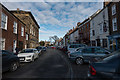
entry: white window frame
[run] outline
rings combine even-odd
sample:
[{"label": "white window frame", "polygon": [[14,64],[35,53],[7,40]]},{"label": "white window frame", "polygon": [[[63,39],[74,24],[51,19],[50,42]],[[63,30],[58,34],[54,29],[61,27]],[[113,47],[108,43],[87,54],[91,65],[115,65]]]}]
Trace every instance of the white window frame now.
[{"label": "white window frame", "polygon": [[24,36],[24,27],[22,25],[21,30],[21,36]]},{"label": "white window frame", "polygon": [[0,40],[1,50],[5,50],[5,38],[0,38]]},{"label": "white window frame", "polygon": [[28,34],[26,34],[26,40],[28,40]]},{"label": "white window frame", "polygon": [[116,7],[115,3],[112,7],[112,15],[115,15],[116,13]]},{"label": "white window frame", "polygon": [[117,18],[116,17],[112,19],[112,23],[113,31],[117,31]]},{"label": "white window frame", "polygon": [[[8,16],[6,14],[2,13],[1,18],[1,28],[7,30],[7,24]],[[4,25],[5,26],[2,25],[3,23]],[[4,18],[6,19],[3,19]]]},{"label": "white window frame", "polygon": [[15,39],[13,42],[13,52],[16,53],[17,41]]},{"label": "white window frame", "polygon": [[13,28],[13,33],[17,34],[17,22],[14,21]]}]

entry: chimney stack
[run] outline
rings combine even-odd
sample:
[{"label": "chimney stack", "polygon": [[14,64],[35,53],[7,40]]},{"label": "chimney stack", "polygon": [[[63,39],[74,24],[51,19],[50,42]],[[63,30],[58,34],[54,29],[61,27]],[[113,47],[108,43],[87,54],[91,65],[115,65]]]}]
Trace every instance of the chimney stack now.
[{"label": "chimney stack", "polygon": [[19,8],[17,8],[17,11],[19,11]]}]

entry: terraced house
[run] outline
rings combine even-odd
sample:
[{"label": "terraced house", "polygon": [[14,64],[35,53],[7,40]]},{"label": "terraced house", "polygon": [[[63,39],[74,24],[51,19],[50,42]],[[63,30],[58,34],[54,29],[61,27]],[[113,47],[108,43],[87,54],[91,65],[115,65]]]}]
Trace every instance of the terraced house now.
[{"label": "terraced house", "polygon": [[0,9],[2,9],[1,12],[0,17],[1,15],[0,20],[1,20],[1,24],[0,31],[2,35],[1,34],[0,41],[0,45],[3,45],[1,46],[0,46],[2,50],[8,50],[12,52],[16,53],[16,47],[17,47],[21,50],[25,48],[26,44],[25,36],[26,38],[25,31],[25,27],[26,25],[19,19],[10,12],[6,7],[1,4],[0,5]]},{"label": "terraced house", "polygon": [[107,5],[108,9],[109,17],[109,25],[110,35],[108,36],[109,42],[109,48],[114,51],[115,50],[120,49],[120,15],[119,17],[120,13],[120,1],[118,2],[111,2]]},{"label": "terraced house", "polygon": [[38,46],[39,46],[39,28],[40,28],[37,22],[34,17],[30,11],[27,11],[19,10],[19,8],[16,9],[18,10],[10,11],[23,22],[26,24],[25,30],[26,29],[25,31],[26,35],[26,45],[27,43],[26,47],[29,48],[34,48]]},{"label": "terraced house", "polygon": [[90,24],[90,34],[91,32],[90,36],[91,46],[100,46],[106,48],[108,48],[108,37],[107,37],[109,34],[109,27],[108,12],[108,8],[106,7],[104,8],[103,9],[98,11],[96,15],[91,19]]}]

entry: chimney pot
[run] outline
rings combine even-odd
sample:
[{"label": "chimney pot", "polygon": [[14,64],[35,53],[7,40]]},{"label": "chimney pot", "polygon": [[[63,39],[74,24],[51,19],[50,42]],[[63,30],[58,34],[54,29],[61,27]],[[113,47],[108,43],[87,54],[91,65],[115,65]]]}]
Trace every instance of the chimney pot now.
[{"label": "chimney pot", "polygon": [[19,8],[17,8],[17,11],[19,11]]}]

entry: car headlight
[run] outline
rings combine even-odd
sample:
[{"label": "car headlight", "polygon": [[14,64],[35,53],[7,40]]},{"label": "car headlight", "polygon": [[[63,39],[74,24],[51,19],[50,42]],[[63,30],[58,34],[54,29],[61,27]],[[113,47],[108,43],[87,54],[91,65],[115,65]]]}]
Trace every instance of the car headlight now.
[{"label": "car headlight", "polygon": [[29,57],[27,58],[31,57],[31,55],[26,57]]}]

